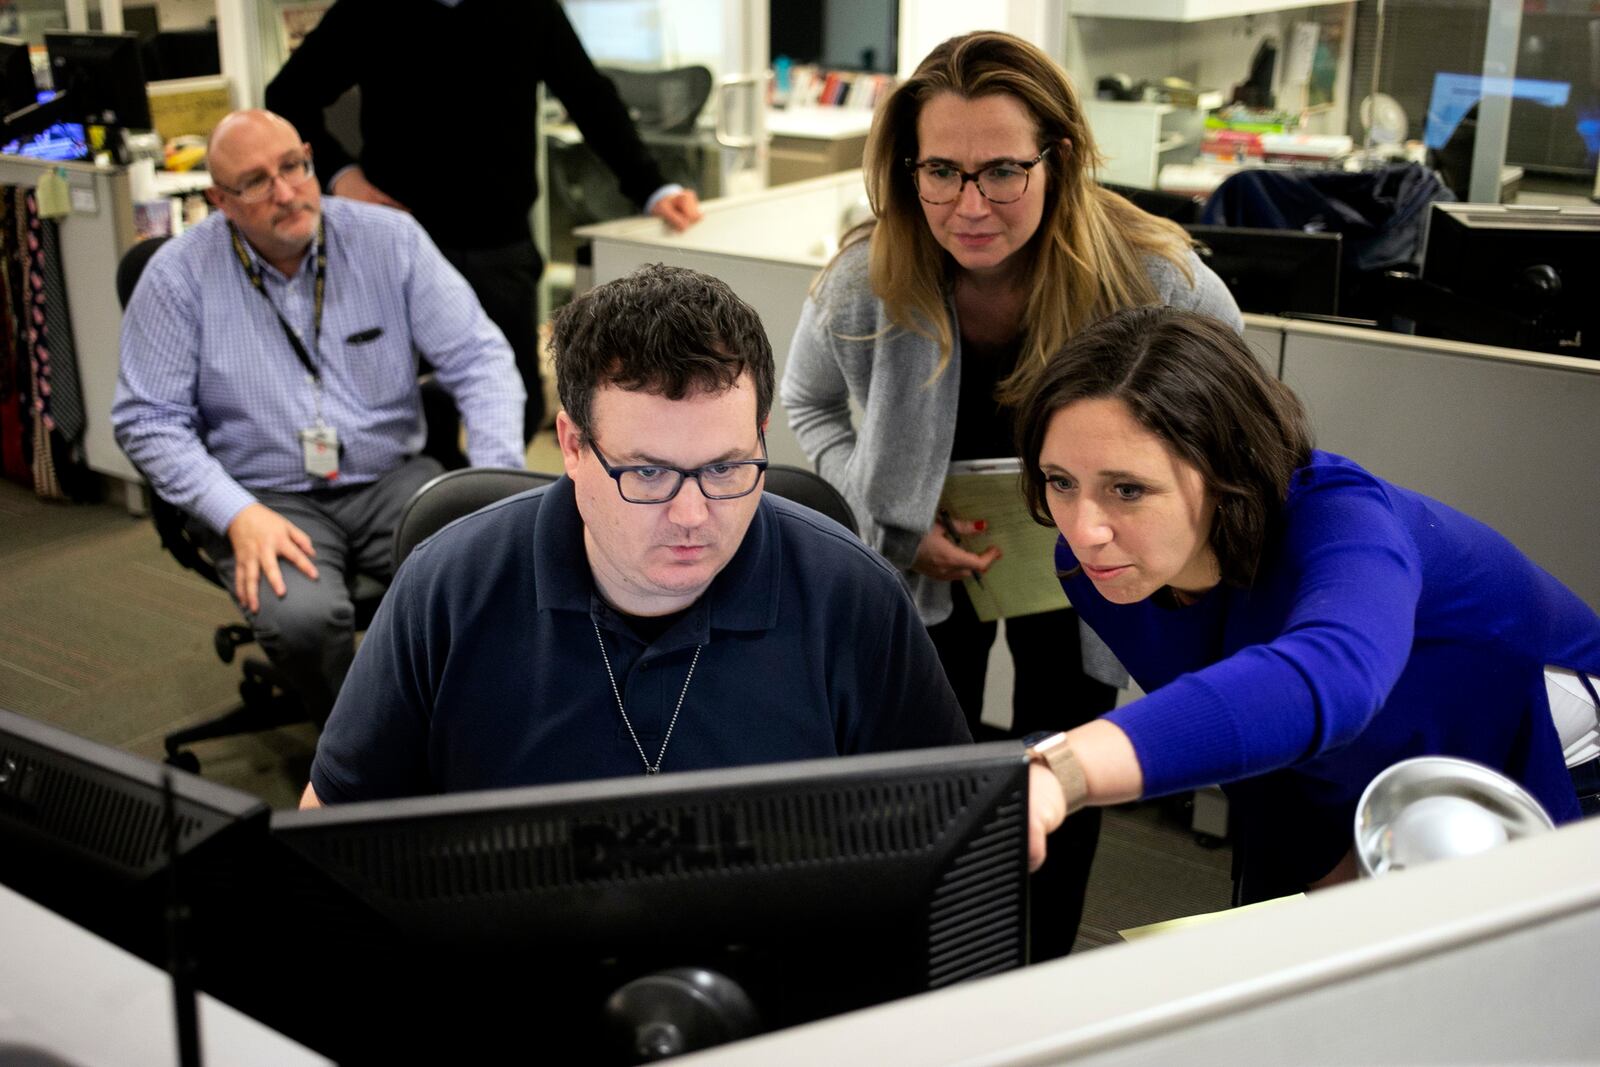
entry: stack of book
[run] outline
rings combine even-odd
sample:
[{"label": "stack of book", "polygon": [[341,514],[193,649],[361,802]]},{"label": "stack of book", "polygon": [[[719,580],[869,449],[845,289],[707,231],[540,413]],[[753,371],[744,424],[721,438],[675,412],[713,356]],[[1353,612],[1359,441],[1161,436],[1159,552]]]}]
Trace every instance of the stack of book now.
[{"label": "stack of book", "polygon": [[1266,111],[1234,106],[1207,115],[1202,143],[1202,156],[1236,162],[1255,160],[1275,162],[1329,161],[1348,155],[1353,147],[1352,139],[1345,135],[1310,134],[1300,131],[1297,116],[1277,111]]},{"label": "stack of book", "polygon": [[893,79],[887,74],[830,70],[808,65],[789,67],[787,93],[782,85],[776,85],[773,104],[792,108],[830,106],[870,109],[892,88]]}]

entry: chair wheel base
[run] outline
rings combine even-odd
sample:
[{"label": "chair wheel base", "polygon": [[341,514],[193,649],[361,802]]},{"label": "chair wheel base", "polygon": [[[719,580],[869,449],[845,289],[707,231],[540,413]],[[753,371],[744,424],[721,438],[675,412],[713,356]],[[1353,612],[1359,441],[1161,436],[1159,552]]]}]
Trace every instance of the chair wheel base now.
[{"label": "chair wheel base", "polygon": [[213,636],[214,649],[219,659],[225,664],[232,664],[236,649],[243,645],[253,643],[255,639],[253,631],[248,627],[237,624],[232,624],[218,627]]}]

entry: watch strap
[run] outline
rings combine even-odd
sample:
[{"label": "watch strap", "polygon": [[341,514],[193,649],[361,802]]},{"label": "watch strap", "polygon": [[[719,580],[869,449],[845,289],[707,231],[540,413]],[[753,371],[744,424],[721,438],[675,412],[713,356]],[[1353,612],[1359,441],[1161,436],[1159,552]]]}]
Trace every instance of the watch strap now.
[{"label": "watch strap", "polygon": [[1064,732],[1058,732],[1046,736],[1026,749],[1029,760],[1042,764],[1052,773],[1060,784],[1066,803],[1066,813],[1070,815],[1086,806],[1088,793],[1086,775]]}]

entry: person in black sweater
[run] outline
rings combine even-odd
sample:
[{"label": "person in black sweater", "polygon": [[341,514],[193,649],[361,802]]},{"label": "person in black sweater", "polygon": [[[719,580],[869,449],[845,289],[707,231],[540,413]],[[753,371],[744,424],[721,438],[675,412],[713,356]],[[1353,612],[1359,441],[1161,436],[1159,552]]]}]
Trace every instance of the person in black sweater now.
[{"label": "person in black sweater", "polygon": [[[618,177],[622,192],[673,227],[684,230],[701,216],[695,192],[666,183],[611,82],[596,70],[556,0],[337,0],[266,89],[266,106],[294,124],[308,140],[330,193],[410,211],[474,289],[487,314],[506,335],[528,392],[523,434],[529,439],[543,423],[535,286],[544,266],[532,242],[528,216],[537,195],[538,81],[559,97],[589,145]],[[354,85],[361,89],[360,158],[353,158],[328,130],[323,110]],[[430,433],[447,438],[453,447],[454,422],[429,411]]]}]

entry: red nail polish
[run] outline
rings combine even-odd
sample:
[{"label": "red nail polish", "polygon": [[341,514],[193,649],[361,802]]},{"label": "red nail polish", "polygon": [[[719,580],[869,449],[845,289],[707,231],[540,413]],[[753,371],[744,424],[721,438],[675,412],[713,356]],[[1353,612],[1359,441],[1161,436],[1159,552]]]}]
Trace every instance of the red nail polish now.
[{"label": "red nail polish", "polygon": [[986,530],[987,525],[986,521],[981,519],[975,521],[974,525],[977,532],[982,532]]}]

